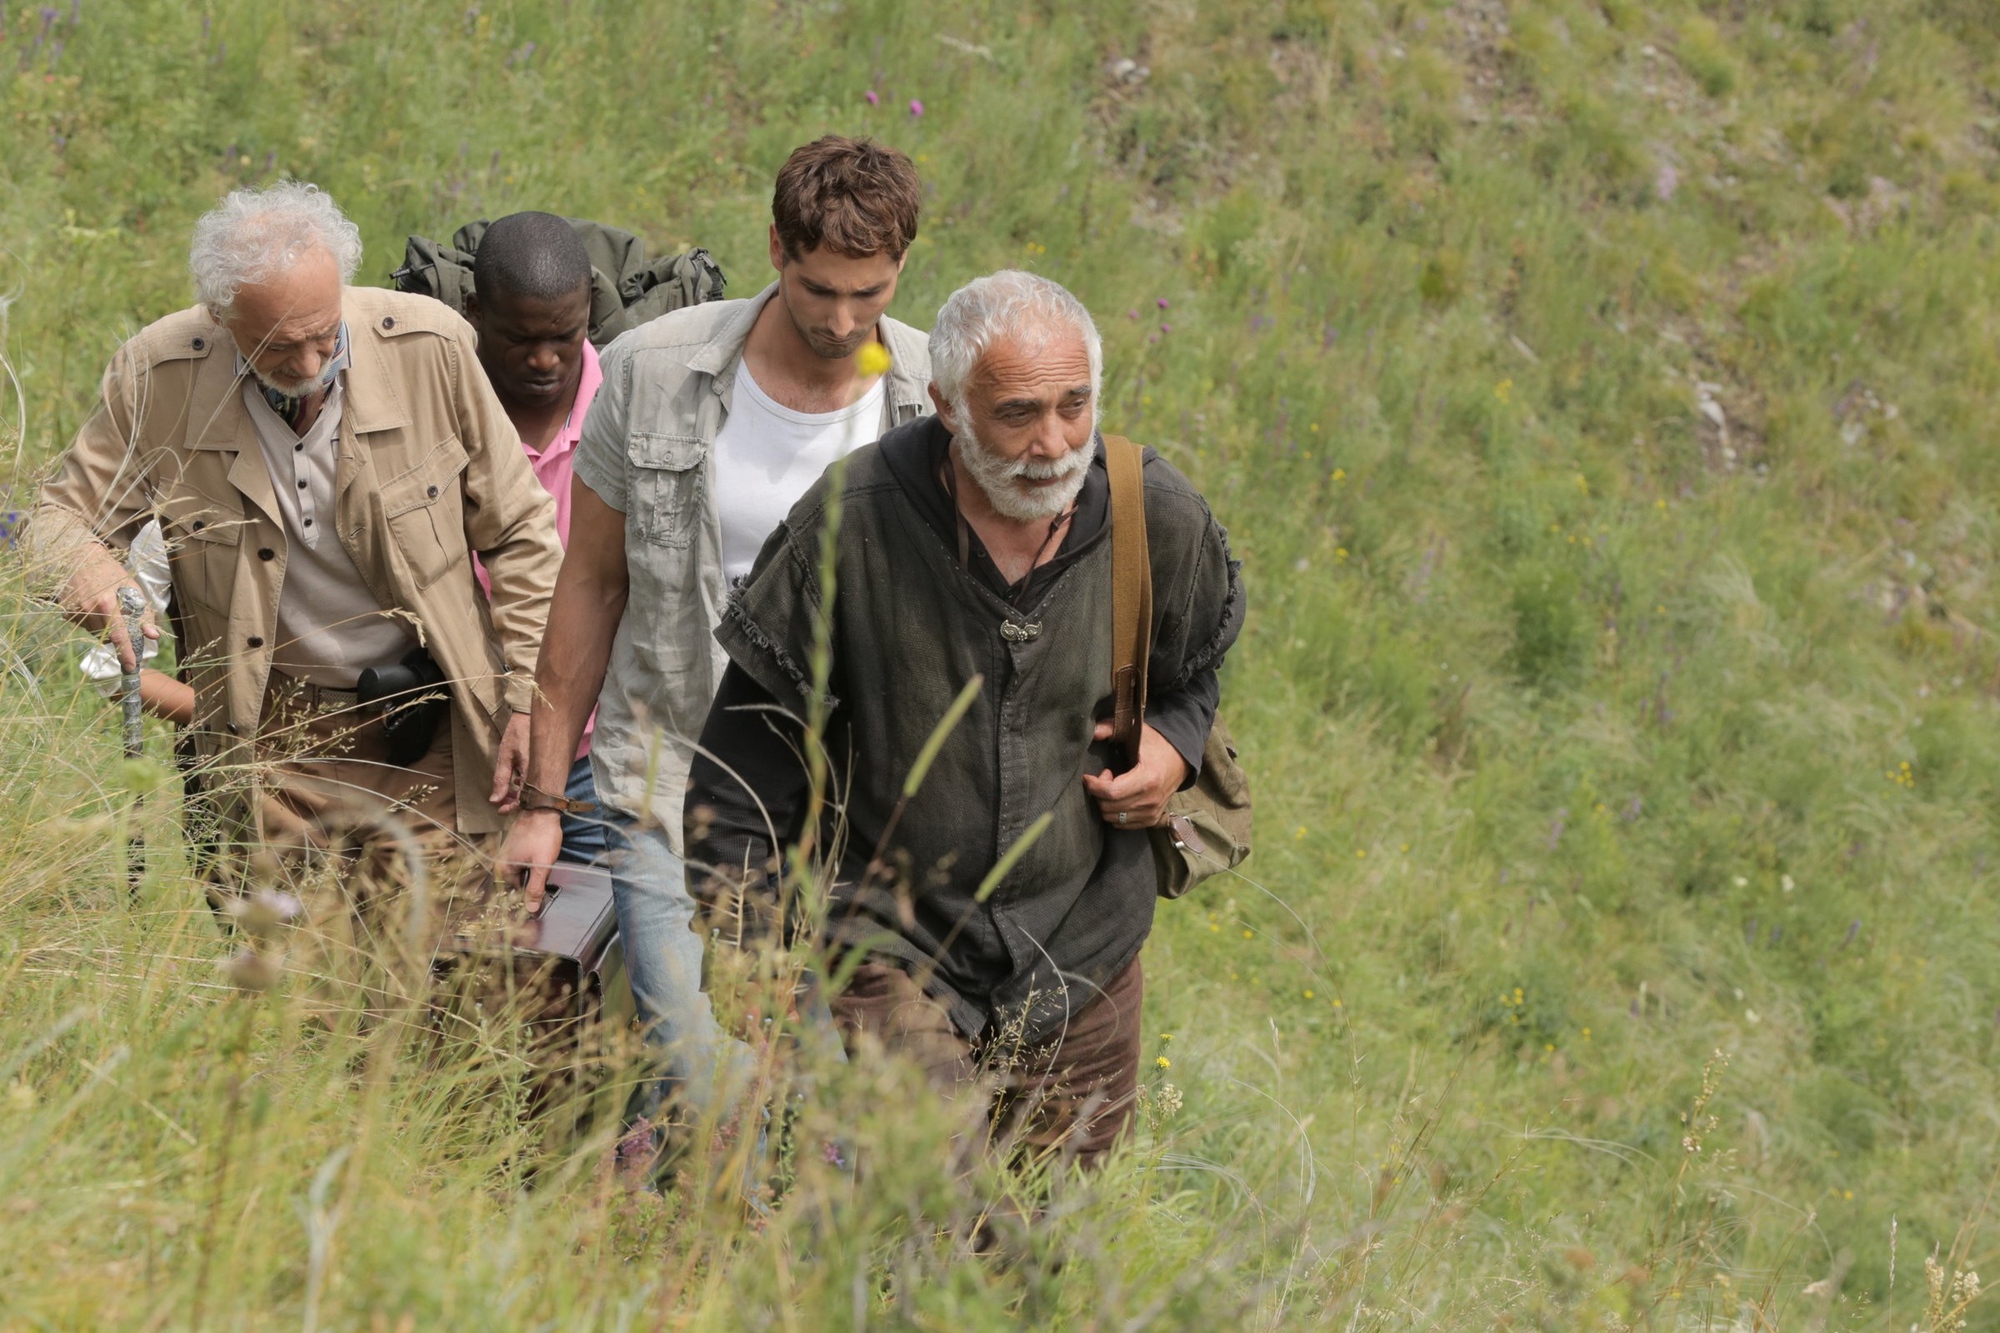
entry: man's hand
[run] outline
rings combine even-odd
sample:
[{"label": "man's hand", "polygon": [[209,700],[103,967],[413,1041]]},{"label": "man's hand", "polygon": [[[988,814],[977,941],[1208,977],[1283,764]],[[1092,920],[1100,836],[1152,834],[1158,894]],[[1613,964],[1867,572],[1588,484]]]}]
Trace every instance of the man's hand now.
[{"label": "man's hand", "polygon": [[[118,655],[122,667],[129,672],[140,665],[136,646],[129,642],[118,594],[120,587],[138,587],[125,569],[107,553],[99,552],[98,558],[89,561],[71,577],[60,598],[72,618],[93,631],[102,631]],[[145,613],[143,632],[145,639],[158,640],[160,632],[149,604]]]},{"label": "man's hand", "polygon": [[[1138,762],[1123,774],[1114,775],[1108,768],[1095,777],[1087,774],[1082,779],[1090,795],[1097,800],[1104,820],[1118,827],[1149,828],[1165,822],[1167,802],[1187,778],[1188,764],[1171,743],[1150,725],[1142,728]],[[1098,722],[1093,737],[1099,741],[1110,740],[1114,729],[1109,721]]]},{"label": "man's hand", "polygon": [[550,810],[530,810],[520,814],[508,831],[499,858],[503,874],[523,891],[525,908],[531,916],[539,912],[543,903],[549,873],[562,848],[562,835],[559,814]]},{"label": "man's hand", "polygon": [[510,716],[498,746],[492,791],[488,799],[504,814],[512,814],[519,809],[519,790],[527,775],[530,746],[530,714],[515,711]]}]

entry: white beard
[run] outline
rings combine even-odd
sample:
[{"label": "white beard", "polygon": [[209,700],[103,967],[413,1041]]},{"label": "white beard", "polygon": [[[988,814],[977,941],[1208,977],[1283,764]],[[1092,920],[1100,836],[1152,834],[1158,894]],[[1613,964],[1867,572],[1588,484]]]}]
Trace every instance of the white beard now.
[{"label": "white beard", "polygon": [[[960,460],[999,515],[1019,523],[1054,519],[1070,508],[1083,487],[1094,452],[1094,429],[1091,443],[1072,450],[1054,462],[1008,460],[988,450],[971,427],[968,414],[961,408],[957,413],[961,428],[956,436]],[[1019,482],[1024,478],[1039,480],[1060,479],[1054,486],[1023,487]]]},{"label": "white beard", "polygon": [[321,387],[319,379],[299,381],[278,380],[265,376],[253,366],[250,369],[253,377],[264,387],[287,398],[303,399]]}]

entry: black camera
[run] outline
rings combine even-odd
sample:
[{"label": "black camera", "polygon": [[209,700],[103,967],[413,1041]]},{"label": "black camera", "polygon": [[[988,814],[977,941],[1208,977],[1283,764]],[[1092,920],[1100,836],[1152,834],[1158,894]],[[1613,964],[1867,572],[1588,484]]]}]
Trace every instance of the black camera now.
[{"label": "black camera", "polygon": [[388,761],[399,767],[411,767],[429,751],[437,729],[451,706],[444,674],[426,648],[419,645],[393,666],[364,668],[355,685],[359,706],[382,705],[383,731]]}]

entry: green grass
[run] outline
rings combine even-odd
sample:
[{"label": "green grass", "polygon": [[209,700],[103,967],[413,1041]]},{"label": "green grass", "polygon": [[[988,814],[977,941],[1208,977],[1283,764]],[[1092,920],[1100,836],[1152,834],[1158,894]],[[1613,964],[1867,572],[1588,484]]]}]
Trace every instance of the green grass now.
[{"label": "green grass", "polygon": [[1245,561],[1253,614],[1224,686],[1260,803],[1249,874],[1164,907],[1148,954],[1150,1114],[1127,1162],[1058,1202],[1015,1262],[967,1257],[944,1234],[971,1197],[935,1171],[944,1122],[880,1070],[829,1078],[815,1107],[874,1163],[853,1185],[811,1170],[770,1227],[751,1232],[692,1189],[637,1203],[606,1187],[588,1154],[531,1182],[506,1038],[445,1061],[371,1031],[302,1021],[300,986],[235,997],[160,791],[144,807],[156,871],[136,909],[124,904],[122,812],[157,768],[121,768],[112,714],[74,679],[74,637],[9,585],[0,828],[0,1325],[29,1328],[1136,1327],[1931,1328],[1922,1260],[1982,1213],[1999,1133],[2000,593],[1989,582],[1999,536],[2000,296],[1995,290],[2000,20],[1984,0],[1775,0],[1749,5],[1577,0],[1046,4],[637,4],[544,0],[391,5],[86,3],[8,7],[0,46],[0,228],[5,354],[24,396],[0,395],[17,506],[88,409],[100,367],[123,336],[188,301],[187,227],[227,187],[289,173],[327,186],[364,227],[368,281],[384,281],[407,233],[543,206],[713,249],[742,295],[762,285],[769,180],[790,147],[824,130],[877,133],[915,156],[931,190],[896,312],[918,324],[967,275],[1024,264],[1071,284],[1105,326],[1108,423],[1161,448],[1205,488]]}]

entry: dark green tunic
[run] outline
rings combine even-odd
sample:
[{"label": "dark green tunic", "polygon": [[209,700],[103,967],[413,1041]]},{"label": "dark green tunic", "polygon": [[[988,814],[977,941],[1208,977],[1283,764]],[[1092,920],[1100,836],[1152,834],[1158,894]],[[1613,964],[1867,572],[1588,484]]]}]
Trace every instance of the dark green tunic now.
[{"label": "dark green tunic", "polygon": [[[1025,1041],[1044,1040],[1136,955],[1150,929],[1156,892],[1147,833],[1107,826],[1080,780],[1112,764],[1107,745],[1092,742],[1093,723],[1109,713],[1111,662],[1111,545],[1106,521],[1017,609],[967,569],[910,492],[912,469],[892,467],[883,452],[941,446],[943,425],[925,418],[848,458],[839,494],[836,594],[828,608],[818,564],[833,497],[831,472],[802,498],[733,596],[716,635],[733,662],[781,702],[805,712],[816,620],[831,612],[830,745],[844,799],[844,858],[827,927],[831,942],[894,958],[923,978],[969,1035],[1020,1016]],[[1149,453],[1144,471],[1156,624],[1150,675],[1157,698],[1216,668],[1241,622],[1240,592],[1225,535],[1192,485],[1165,461]],[[885,859],[897,872],[864,885],[865,871],[919,752],[963,686],[977,674],[985,684],[896,826]],[[983,904],[975,892],[996,861],[1046,812],[1053,821]],[[699,776],[689,802],[691,821],[702,798]]]}]

